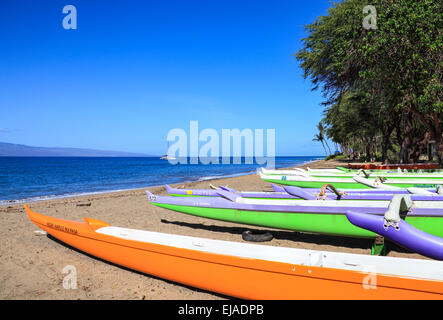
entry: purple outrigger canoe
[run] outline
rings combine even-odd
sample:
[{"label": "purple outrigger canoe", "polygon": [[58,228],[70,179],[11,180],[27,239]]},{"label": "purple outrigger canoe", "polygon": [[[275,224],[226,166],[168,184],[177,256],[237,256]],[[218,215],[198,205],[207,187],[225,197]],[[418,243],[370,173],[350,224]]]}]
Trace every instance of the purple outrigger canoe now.
[{"label": "purple outrigger canoe", "polygon": [[[154,205],[183,213],[212,219],[244,224],[303,232],[366,238],[375,238],[376,234],[363,228],[357,227],[350,223],[345,212],[350,211],[374,215],[383,217],[391,201],[373,201],[359,200],[339,201],[327,200],[323,201],[313,200],[276,200],[244,198],[235,193],[223,190],[214,190],[219,195],[215,197],[193,197],[159,196],[146,191],[149,201]],[[412,225],[428,233],[443,237],[443,207],[440,202],[428,201],[414,201],[413,205],[405,212],[407,221]]]},{"label": "purple outrigger canoe", "polygon": [[[343,201],[327,200],[323,201],[313,200],[278,200],[243,198],[237,193],[224,190],[211,190],[219,196],[191,197],[159,196],[146,191],[149,201],[154,205],[175,211],[197,216],[213,219],[245,224],[304,232],[341,236],[369,238],[375,238],[379,235],[384,236],[415,252],[437,259],[443,258],[443,205],[437,201],[427,201],[413,200],[411,195],[397,194],[392,196],[392,201],[379,201],[353,200]],[[395,218],[400,229],[383,228],[388,213],[396,210],[397,217],[402,215],[405,219]],[[404,204],[407,199],[408,205],[400,206],[395,198],[401,198]],[[377,250],[375,241],[373,248],[373,253]]]},{"label": "purple outrigger canoe", "polygon": [[247,198],[254,198],[277,199],[298,199],[298,197],[288,194],[282,187],[282,191],[272,192],[238,192],[234,189],[222,186],[219,186],[219,189],[182,189],[170,187],[169,185],[165,185],[166,190],[169,195],[180,196],[186,196],[209,197],[218,197],[219,195],[218,190],[222,190],[234,193],[242,197]]},{"label": "purple outrigger canoe", "polygon": [[[325,189],[326,192],[320,197],[320,189],[316,190],[297,187],[295,186],[288,186],[280,187],[272,184],[274,192],[238,192],[231,188],[219,186],[220,190],[228,191],[244,198],[267,199],[285,199],[324,200],[379,200],[390,201],[395,194],[409,194],[408,190],[382,190],[378,189],[370,190],[363,190],[359,192],[342,191],[330,189]],[[164,185],[169,195],[180,196],[214,197],[218,197],[219,195],[216,189],[179,189]],[[443,194],[438,194],[428,190],[424,190],[430,194],[411,194],[411,200],[416,201],[443,201]]]},{"label": "purple outrigger canoe", "polygon": [[[410,194],[414,192],[427,193],[435,195],[443,195],[443,189],[438,187],[436,188],[413,188],[385,189],[382,188],[378,189],[335,189],[339,192],[350,194],[388,194],[392,195],[397,194]],[[304,188],[293,186],[279,186],[274,184],[270,184],[275,192],[286,192],[285,188],[287,187],[303,189],[313,193],[318,193],[322,190],[319,188]],[[326,184],[326,193],[336,193],[332,189],[330,184]]]},{"label": "purple outrigger canoe", "polygon": [[[289,195],[307,200],[369,200],[388,201],[392,200],[393,196],[397,195],[401,195],[401,193],[390,193],[385,191],[385,193],[376,192],[350,193],[345,192],[337,193],[326,193],[322,196],[318,193],[312,192],[311,190],[293,186],[284,186],[283,188]],[[443,201],[443,194],[429,193],[431,194],[403,194],[405,195],[409,195],[412,201]],[[443,209],[443,202],[442,207]]]}]

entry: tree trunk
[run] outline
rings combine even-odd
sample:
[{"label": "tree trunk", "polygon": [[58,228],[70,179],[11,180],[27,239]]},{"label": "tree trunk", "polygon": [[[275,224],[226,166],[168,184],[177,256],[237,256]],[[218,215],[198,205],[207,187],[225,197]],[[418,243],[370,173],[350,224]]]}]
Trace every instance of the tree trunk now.
[{"label": "tree trunk", "polygon": [[404,138],[401,145],[400,150],[399,159],[400,157],[400,163],[407,164],[410,162],[410,155],[411,149],[413,142],[413,131],[412,114],[409,112],[403,112],[403,118],[402,116]]},{"label": "tree trunk", "polygon": [[381,148],[381,160],[383,164],[386,164],[387,162],[387,154],[390,147],[390,134],[388,134],[383,135],[383,136]]},{"label": "tree trunk", "polygon": [[439,162],[440,166],[443,166],[443,137],[441,134],[440,137],[439,141],[436,140],[436,151],[438,162]]},{"label": "tree trunk", "polygon": [[329,154],[331,154],[331,150],[326,140],[326,138],[324,141],[329,151]]},{"label": "tree trunk", "polygon": [[323,148],[325,152],[326,157],[328,155],[323,141],[321,141]]},{"label": "tree trunk", "polygon": [[409,158],[415,163],[417,163],[421,154],[423,154],[425,150],[426,150],[431,136],[429,131],[427,131],[421,140],[414,142],[412,150],[411,150]]},{"label": "tree trunk", "polygon": [[430,138],[435,141],[437,158],[440,165],[443,165],[443,134],[442,129],[438,115],[434,112],[433,119],[433,124],[434,122],[433,130],[430,130]]},{"label": "tree trunk", "polygon": [[439,164],[443,166],[443,132],[441,123],[440,118],[438,113],[434,112],[430,115],[430,120],[426,118],[423,114],[418,111],[413,107],[411,107],[411,111],[430,132],[430,139],[435,141],[436,147],[436,153]]},{"label": "tree trunk", "polygon": [[382,136],[381,137],[381,160],[383,164],[386,164],[388,159],[387,158],[388,150],[392,148],[391,141],[391,137],[393,132],[395,128],[396,121],[393,121],[389,124],[381,127]]}]

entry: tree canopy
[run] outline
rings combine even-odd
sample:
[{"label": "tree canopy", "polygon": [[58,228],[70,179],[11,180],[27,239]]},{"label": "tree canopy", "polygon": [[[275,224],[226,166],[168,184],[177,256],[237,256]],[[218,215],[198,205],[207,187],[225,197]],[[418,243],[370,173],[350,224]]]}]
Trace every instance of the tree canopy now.
[{"label": "tree canopy", "polygon": [[[405,163],[417,161],[420,155],[424,153],[430,141],[435,141],[438,160],[443,164],[443,101],[442,68],[443,40],[442,36],[443,22],[443,2],[436,0],[402,0],[398,1],[384,0],[374,0],[368,11],[368,1],[356,0],[349,0],[333,3],[327,15],[318,17],[312,24],[306,26],[307,37],[302,39],[303,47],[295,55],[304,71],[304,77],[312,81],[312,90],[321,90],[324,97],[324,117],[322,121],[327,136],[335,143],[339,144],[344,152],[360,152],[368,158],[381,158],[382,161],[395,160]],[[363,23],[369,16],[372,20],[369,28]]]}]

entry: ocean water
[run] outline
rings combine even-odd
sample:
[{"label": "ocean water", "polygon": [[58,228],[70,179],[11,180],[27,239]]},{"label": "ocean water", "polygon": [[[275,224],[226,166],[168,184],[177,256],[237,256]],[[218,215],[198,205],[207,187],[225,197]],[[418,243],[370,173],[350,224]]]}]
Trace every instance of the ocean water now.
[{"label": "ocean water", "polygon": [[[180,164],[172,165],[168,161],[153,157],[148,158],[80,157],[0,157],[0,205],[79,195],[138,188],[192,181],[205,180],[247,174],[255,171],[264,165],[255,163],[247,165],[243,159],[241,164],[233,164],[232,158],[229,164],[198,164]],[[320,159],[320,157],[275,157],[275,168],[292,166]]]}]

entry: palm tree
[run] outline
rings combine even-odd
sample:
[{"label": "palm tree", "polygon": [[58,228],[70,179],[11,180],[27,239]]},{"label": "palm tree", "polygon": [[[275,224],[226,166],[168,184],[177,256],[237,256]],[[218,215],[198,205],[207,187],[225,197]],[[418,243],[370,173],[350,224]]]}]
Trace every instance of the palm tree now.
[{"label": "palm tree", "polygon": [[326,156],[327,154],[324,144],[323,140],[324,140],[322,136],[319,134],[315,134],[315,138],[311,140],[314,141],[319,141],[321,142],[324,149]]},{"label": "palm tree", "polygon": [[328,155],[325,146],[325,142],[329,150],[329,154],[330,152],[331,154],[329,146],[326,141],[324,135],[324,128],[322,122],[320,121],[317,125],[318,132],[319,133],[315,134],[313,141],[319,141],[321,142],[324,149],[326,155]]},{"label": "palm tree", "polygon": [[320,121],[317,125],[318,131],[319,129],[319,135],[320,133],[323,137],[323,140],[327,147],[329,151],[329,154],[331,154],[331,150],[328,143],[327,142],[327,138],[325,138],[325,129],[323,125],[323,121]]}]

